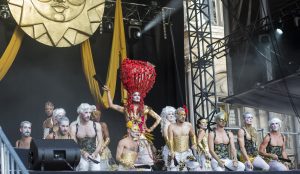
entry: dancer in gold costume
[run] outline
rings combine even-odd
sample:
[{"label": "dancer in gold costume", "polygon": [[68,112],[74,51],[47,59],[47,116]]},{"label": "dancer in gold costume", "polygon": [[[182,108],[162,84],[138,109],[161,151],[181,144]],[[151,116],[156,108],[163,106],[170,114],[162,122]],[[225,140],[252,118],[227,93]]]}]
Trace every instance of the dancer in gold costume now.
[{"label": "dancer in gold costume", "polygon": [[116,156],[116,160],[119,162],[119,166],[118,170],[121,171],[134,171],[138,170],[135,167],[135,161],[137,160],[138,148],[138,142],[140,134],[140,131],[138,126],[132,123],[134,122],[130,121],[128,122],[127,123],[127,133],[128,133],[126,137],[119,141],[117,148]]},{"label": "dancer in gold costume", "polygon": [[201,170],[206,171],[211,171],[211,156],[209,152],[208,143],[208,136],[207,127],[208,123],[207,119],[203,118],[199,118],[197,121],[197,127],[199,130],[197,137],[197,151],[198,153],[197,158],[200,164]]},{"label": "dancer in gold costume", "polygon": [[[187,122],[185,122],[186,116],[186,112],[184,108],[178,108],[176,111],[176,123],[170,125],[168,131],[169,145],[170,153],[171,157],[174,162],[171,163],[170,168],[171,171],[188,171],[186,170],[195,171],[199,171],[200,169],[200,165],[196,160],[196,159],[193,154],[192,151],[189,147],[189,140],[191,140],[192,144],[192,149],[196,151],[196,137],[193,130],[191,123]],[[177,162],[178,164],[175,163]]]}]

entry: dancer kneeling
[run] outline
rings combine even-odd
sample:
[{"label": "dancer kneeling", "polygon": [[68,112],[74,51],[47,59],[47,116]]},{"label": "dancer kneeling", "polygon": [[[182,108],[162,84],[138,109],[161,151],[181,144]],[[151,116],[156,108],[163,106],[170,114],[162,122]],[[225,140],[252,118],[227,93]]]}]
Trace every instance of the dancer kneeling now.
[{"label": "dancer kneeling", "polygon": [[118,171],[136,171],[137,169],[134,164],[137,158],[138,150],[138,142],[140,134],[140,131],[138,126],[134,124],[133,123],[132,121],[128,121],[127,124],[127,131],[128,133],[126,137],[119,141],[117,148],[116,157],[116,159],[119,163]]},{"label": "dancer kneeling", "polygon": [[186,112],[184,108],[178,108],[176,111],[176,123],[170,125],[168,130],[169,146],[171,158],[172,161],[169,167],[171,171],[188,171],[186,170],[195,171],[199,171],[200,169],[200,165],[196,160],[196,159],[193,154],[191,149],[189,149],[189,138],[191,138],[192,145],[192,149],[196,151],[196,137],[193,130],[191,123],[187,122],[185,122],[186,116]]},{"label": "dancer kneeling", "polygon": [[201,170],[206,171],[211,171],[211,156],[209,152],[208,143],[208,135],[207,128],[208,120],[204,118],[199,118],[197,121],[197,127],[199,130],[197,138],[197,154],[198,152],[197,159],[200,164]]},{"label": "dancer kneeling", "polygon": [[285,140],[286,140],[284,136],[280,131],[281,124],[281,120],[277,118],[274,118],[269,121],[269,125],[271,132],[266,135],[263,140],[259,148],[259,153],[263,156],[269,160],[270,171],[284,171],[288,170],[287,163],[286,165],[283,163],[290,160],[287,157],[285,146]]},{"label": "dancer kneeling", "polygon": [[[234,138],[232,133],[230,132],[225,131],[225,127],[226,121],[224,112],[220,112],[215,116],[216,120],[217,126],[215,130],[209,133],[208,141],[210,154],[211,154],[213,158],[211,162],[212,169],[215,171],[225,171],[225,169],[232,171],[244,171],[245,167],[245,165],[237,160],[236,151],[234,143]],[[230,146],[231,154],[233,158],[233,160],[229,160],[229,150],[228,146]]]},{"label": "dancer kneeling", "polygon": [[270,167],[269,166],[258,154],[258,151],[256,143],[257,143],[257,133],[256,129],[252,126],[253,117],[252,113],[248,112],[243,113],[245,126],[238,130],[238,138],[239,146],[241,151],[241,155],[242,155],[240,160],[245,163],[246,169],[247,171],[258,170],[268,171]]}]

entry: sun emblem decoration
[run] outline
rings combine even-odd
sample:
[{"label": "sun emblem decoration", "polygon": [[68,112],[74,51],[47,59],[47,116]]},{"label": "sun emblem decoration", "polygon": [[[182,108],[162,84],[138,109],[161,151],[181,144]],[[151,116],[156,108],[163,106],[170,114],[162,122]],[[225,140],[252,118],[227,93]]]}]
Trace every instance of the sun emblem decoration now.
[{"label": "sun emblem decoration", "polygon": [[103,15],[105,0],[8,0],[10,10],[15,20],[25,33],[26,33],[31,37],[39,42],[50,46],[59,47],[68,47],[76,45],[88,39],[96,30],[99,26]]}]

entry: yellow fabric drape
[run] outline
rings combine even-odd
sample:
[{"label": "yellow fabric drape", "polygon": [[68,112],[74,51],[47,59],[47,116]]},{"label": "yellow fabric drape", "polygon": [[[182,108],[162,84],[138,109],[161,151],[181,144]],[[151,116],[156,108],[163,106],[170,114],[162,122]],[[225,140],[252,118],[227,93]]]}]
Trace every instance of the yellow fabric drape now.
[{"label": "yellow fabric drape", "polygon": [[[114,24],[114,28],[112,45],[109,65],[106,80],[106,84],[111,91],[112,100],[114,98],[116,85],[117,75],[117,70],[119,67],[121,61],[127,57],[126,48],[125,36],[122,11],[121,2],[122,1],[118,0],[116,2],[116,6]],[[105,108],[109,108],[108,107],[107,93],[105,92],[103,96],[101,96],[99,86],[96,80],[93,79],[93,77],[96,73],[93,61],[93,58],[89,40],[88,40],[83,43],[81,48],[82,52],[82,58],[84,73],[89,85],[90,90],[97,104],[102,104]],[[126,91],[121,87],[122,99],[123,103],[127,97]]]},{"label": "yellow fabric drape", "polygon": [[2,80],[8,71],[14,61],[17,54],[21,45],[24,33],[22,32],[18,26],[15,29],[13,34],[9,43],[0,60],[0,81]]}]

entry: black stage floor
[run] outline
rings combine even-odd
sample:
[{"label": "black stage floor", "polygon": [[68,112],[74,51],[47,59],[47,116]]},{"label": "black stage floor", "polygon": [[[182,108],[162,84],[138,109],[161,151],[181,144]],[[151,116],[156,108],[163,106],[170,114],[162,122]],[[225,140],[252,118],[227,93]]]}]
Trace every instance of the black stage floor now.
[{"label": "black stage floor", "polygon": [[[170,173],[166,171],[162,171],[144,172],[131,172],[133,171],[128,172],[120,171],[121,172],[113,171],[109,172],[105,171],[86,172],[68,171],[31,171],[28,173],[33,174],[94,174],[98,173],[105,174],[127,174],[127,173],[130,174],[152,173],[157,174]],[[300,170],[289,170],[291,171],[278,172],[270,171],[266,172],[258,171],[247,172],[246,173],[253,174],[298,174],[298,173],[300,174]],[[190,173],[197,173],[208,174],[218,173],[229,174],[238,174],[245,173],[245,172],[240,172],[226,171],[224,172],[204,171],[202,172],[187,172]],[[169,172],[173,174],[178,173],[178,174],[181,173],[181,174],[184,172]]]}]

